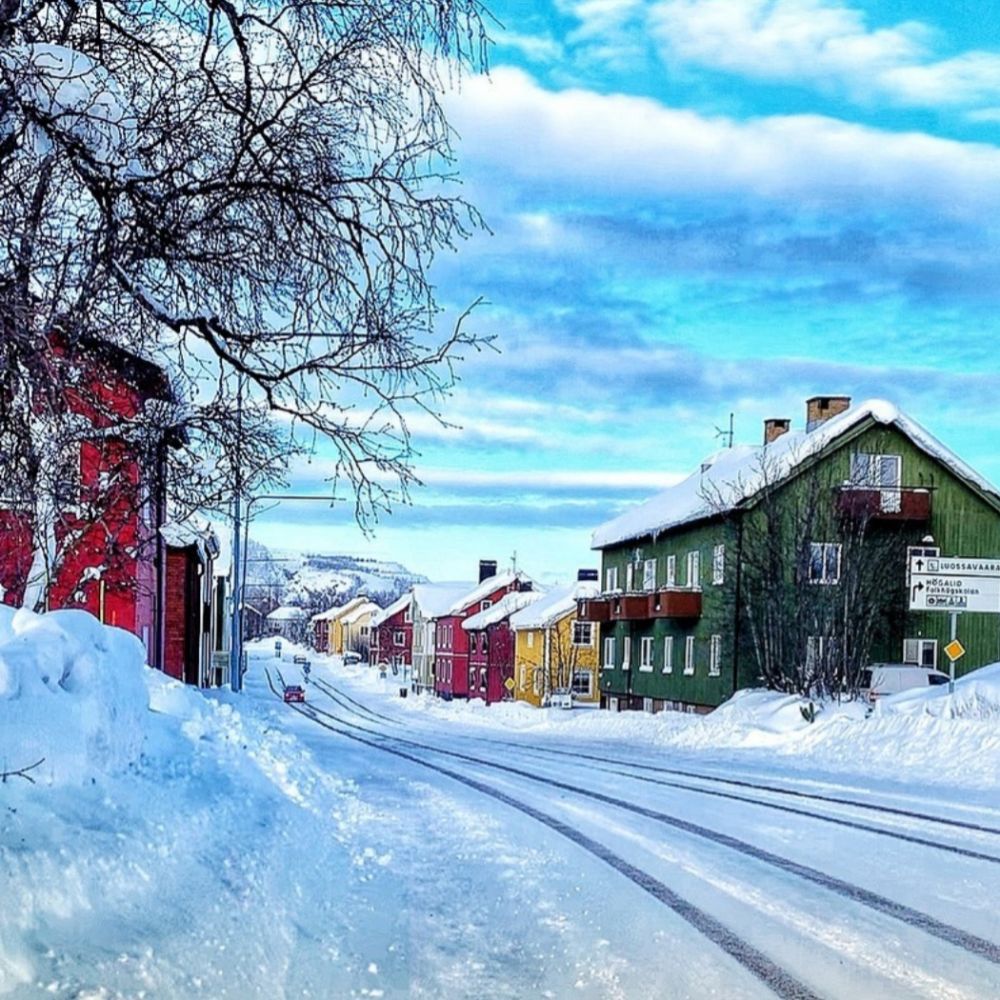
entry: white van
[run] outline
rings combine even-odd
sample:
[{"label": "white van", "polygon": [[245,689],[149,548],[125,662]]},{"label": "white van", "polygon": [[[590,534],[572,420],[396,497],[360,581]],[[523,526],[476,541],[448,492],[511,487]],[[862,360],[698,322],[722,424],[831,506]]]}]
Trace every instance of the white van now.
[{"label": "white van", "polygon": [[889,663],[873,663],[862,671],[859,687],[861,694],[872,702],[883,696],[895,694],[909,689],[947,684],[950,679],[948,675],[938,670],[913,664]]}]

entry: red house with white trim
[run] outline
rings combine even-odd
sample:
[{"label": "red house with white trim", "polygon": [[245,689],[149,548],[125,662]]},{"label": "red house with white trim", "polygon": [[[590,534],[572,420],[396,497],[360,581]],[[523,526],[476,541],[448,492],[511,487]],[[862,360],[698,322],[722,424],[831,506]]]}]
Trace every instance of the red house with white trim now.
[{"label": "red house with white trim", "polygon": [[372,619],[370,626],[370,651],[369,662],[378,665],[384,664],[397,669],[404,668],[408,674],[412,664],[413,632],[412,593],[408,592],[400,597]]},{"label": "red house with white trim", "polygon": [[469,697],[469,634],[462,626],[465,620],[491,607],[512,591],[530,591],[533,587],[532,581],[520,571],[510,570],[497,574],[495,561],[480,560],[479,584],[453,604],[447,613],[435,619],[435,694],[445,699]]}]

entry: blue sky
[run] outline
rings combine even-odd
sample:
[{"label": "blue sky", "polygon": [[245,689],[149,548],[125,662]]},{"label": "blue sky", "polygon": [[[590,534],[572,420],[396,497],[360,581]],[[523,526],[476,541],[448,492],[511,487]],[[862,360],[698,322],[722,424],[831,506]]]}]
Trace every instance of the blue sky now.
[{"label": "blue sky", "polygon": [[[996,318],[1000,300],[1000,14],[981,2],[836,3],[831,0],[561,0],[496,3],[490,76],[465,78],[448,100],[465,196],[482,210],[491,229],[435,264],[433,275],[447,324],[480,295],[488,301],[472,318],[473,329],[496,335],[500,352],[469,357],[444,414],[461,429],[441,429],[426,419],[413,422],[422,488],[368,539],[352,526],[347,506],[286,505],[254,531],[266,544],[357,552],[396,560],[437,580],[470,576],[480,556],[518,564],[541,580],[569,579],[576,567],[597,564],[588,542],[591,528],[682,476],[720,444],[715,432],[734,414],[737,441],[758,441],[764,417],[789,417],[800,427],[810,394],[892,399],[995,483],[1000,481],[995,417],[1000,389]],[[323,457],[296,473],[295,488],[309,490],[323,468]]]}]

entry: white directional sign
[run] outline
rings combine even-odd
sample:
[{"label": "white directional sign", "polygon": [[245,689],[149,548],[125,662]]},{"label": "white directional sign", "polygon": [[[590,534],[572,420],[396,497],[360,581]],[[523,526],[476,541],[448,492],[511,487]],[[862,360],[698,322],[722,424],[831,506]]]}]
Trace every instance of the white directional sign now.
[{"label": "white directional sign", "polygon": [[910,610],[919,610],[1000,613],[1000,559],[983,559],[977,558],[912,556],[909,565]]}]

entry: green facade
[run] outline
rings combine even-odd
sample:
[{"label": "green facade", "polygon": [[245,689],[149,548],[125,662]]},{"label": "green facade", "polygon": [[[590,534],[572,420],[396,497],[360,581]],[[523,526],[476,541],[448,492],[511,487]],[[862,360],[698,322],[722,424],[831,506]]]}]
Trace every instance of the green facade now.
[{"label": "green facade", "polygon": [[[605,637],[615,637],[614,667],[600,670],[601,692],[611,696],[654,699],[709,707],[723,703],[738,688],[757,685],[757,667],[737,597],[742,521],[757,516],[752,504],[743,509],[602,549],[602,581],[609,567],[617,567],[619,587],[626,590],[627,564],[633,563],[633,590],[642,590],[642,560],[656,559],[655,590],[666,586],[667,557],[676,557],[676,586],[691,586],[685,576],[689,552],[699,551],[702,610],[700,618],[618,621],[601,625],[601,662],[604,666]],[[884,614],[872,652],[872,661],[901,662],[904,639],[937,640],[936,659],[938,670],[949,670],[943,647],[950,638],[949,614],[941,612],[911,612],[907,610],[906,549],[931,535],[942,556],[1000,558],[1000,501],[972,486],[894,427],[868,421],[837,438],[828,450],[804,465],[774,493],[779,502],[793,503],[795,490],[802,490],[806,472],[828,484],[829,518],[835,518],[833,486],[850,480],[852,453],[900,455],[902,487],[923,487],[931,492],[931,512],[929,520],[870,529],[892,531],[893,560],[898,560],[898,586],[885,595]],[[1000,659],[1000,615],[967,613],[959,617],[958,634],[968,653],[955,665],[957,675]],[[720,544],[725,547],[723,583],[713,583],[713,551]],[[718,675],[712,677],[709,664],[713,635],[722,646]],[[652,638],[652,670],[640,669],[642,638]],[[664,639],[673,635],[673,671],[664,673]],[[693,636],[694,672],[685,674],[685,643]],[[623,670],[624,639],[631,639],[630,668]]]}]

